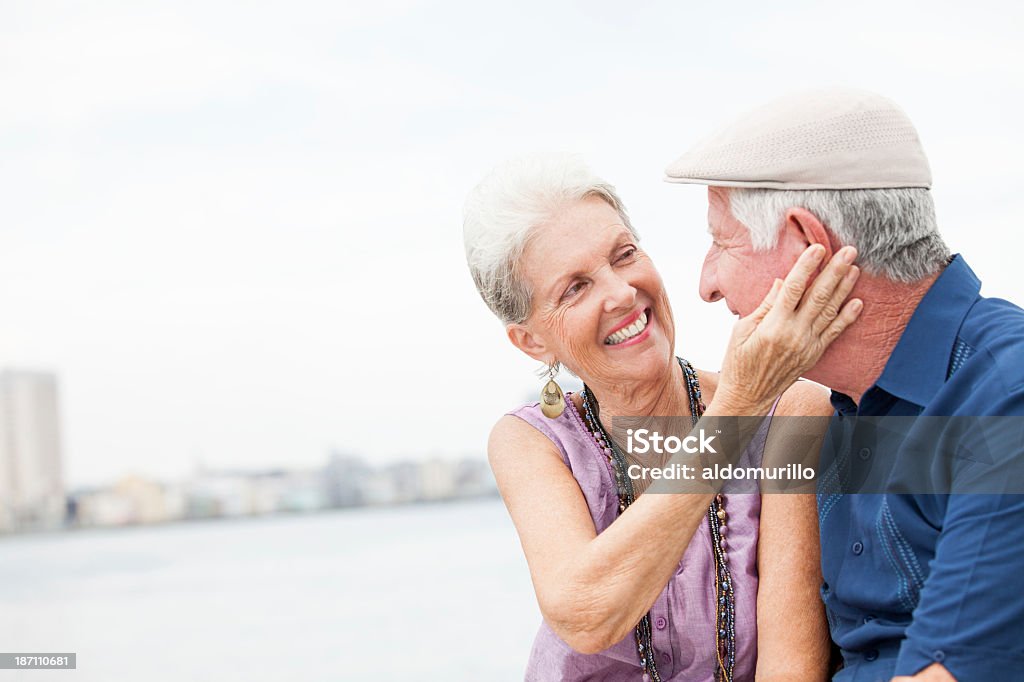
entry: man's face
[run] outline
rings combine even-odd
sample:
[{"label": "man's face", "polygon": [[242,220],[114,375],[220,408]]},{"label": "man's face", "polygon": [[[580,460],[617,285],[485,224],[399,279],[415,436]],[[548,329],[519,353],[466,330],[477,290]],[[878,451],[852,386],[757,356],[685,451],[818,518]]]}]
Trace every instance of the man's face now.
[{"label": "man's face", "polygon": [[785,234],[781,235],[778,246],[763,252],[754,252],[748,229],[732,215],[727,188],[709,187],[708,230],[713,241],[704,260],[699,287],[701,297],[710,303],[724,299],[731,313],[744,317],[756,309],[770,289],[775,278],[784,278],[799,255],[800,249],[793,255]]}]

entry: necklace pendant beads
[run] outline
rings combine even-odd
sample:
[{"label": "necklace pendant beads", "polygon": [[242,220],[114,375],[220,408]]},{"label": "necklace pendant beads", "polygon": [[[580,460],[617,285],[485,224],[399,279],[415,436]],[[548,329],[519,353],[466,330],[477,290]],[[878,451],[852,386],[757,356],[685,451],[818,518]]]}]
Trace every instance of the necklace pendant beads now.
[{"label": "necklace pendant beads", "polygon": [[[706,517],[712,537],[711,552],[714,560],[716,620],[714,625],[717,662],[717,668],[714,676],[716,681],[732,682],[736,658],[735,605],[727,554],[725,496],[719,493],[709,506]],[[621,514],[635,499],[632,485],[626,474],[627,466],[625,458],[604,427],[598,416],[597,401],[588,387],[584,386],[582,396],[586,422],[600,450],[606,455],[614,473]],[[635,635],[643,682],[662,682],[654,658],[650,612],[642,617],[635,630]],[[696,425],[705,408],[696,371],[688,361],[677,358],[684,373],[693,425]]]}]

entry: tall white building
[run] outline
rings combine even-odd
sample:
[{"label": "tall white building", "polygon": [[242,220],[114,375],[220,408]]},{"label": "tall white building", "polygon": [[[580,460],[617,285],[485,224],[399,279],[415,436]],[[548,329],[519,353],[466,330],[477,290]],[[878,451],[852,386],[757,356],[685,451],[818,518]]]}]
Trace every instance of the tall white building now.
[{"label": "tall white building", "polygon": [[9,370],[0,371],[0,531],[51,528],[61,525],[65,511],[65,497],[60,443],[57,380],[52,373]]}]

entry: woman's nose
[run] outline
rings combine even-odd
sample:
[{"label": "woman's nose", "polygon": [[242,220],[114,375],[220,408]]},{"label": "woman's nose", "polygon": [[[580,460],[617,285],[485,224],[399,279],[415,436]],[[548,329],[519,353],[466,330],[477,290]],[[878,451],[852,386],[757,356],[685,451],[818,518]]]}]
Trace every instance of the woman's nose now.
[{"label": "woman's nose", "polygon": [[635,304],[636,299],[637,289],[626,280],[617,276],[610,276],[607,281],[607,285],[608,289],[605,298],[605,312],[613,312],[617,310],[632,308]]}]

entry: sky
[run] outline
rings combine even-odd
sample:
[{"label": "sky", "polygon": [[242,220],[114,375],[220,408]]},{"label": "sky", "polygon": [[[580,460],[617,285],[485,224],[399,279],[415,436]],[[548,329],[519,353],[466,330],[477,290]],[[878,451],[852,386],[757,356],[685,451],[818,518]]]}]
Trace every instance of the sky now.
[{"label": "sky", "polygon": [[940,228],[954,251],[962,252],[984,282],[983,293],[1024,302],[1022,213],[1018,206],[1024,96],[1024,6],[1008,2],[728,3],[639,2],[419,2],[131,2],[0,2],[0,367],[55,371],[60,381],[63,452],[70,486],[100,484],[129,473],[173,480],[201,465],[211,468],[307,467],[321,464],[331,451],[361,455],[373,464],[432,457],[483,457],[488,430],[499,417],[539,392],[536,363],[513,348],[472,287],[462,252],[461,213],[465,195],[490,168],[508,157],[538,151],[578,151],[598,173],[616,185],[667,285],[677,320],[677,352],[708,370],[718,367],[733,320],[723,304],[707,305],[696,294],[700,265],[708,244],[704,188],[663,183],[662,169],[695,141],[752,105],[799,88],[852,85],[895,98],[916,124],[931,162]]}]

